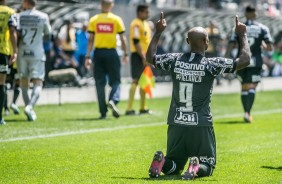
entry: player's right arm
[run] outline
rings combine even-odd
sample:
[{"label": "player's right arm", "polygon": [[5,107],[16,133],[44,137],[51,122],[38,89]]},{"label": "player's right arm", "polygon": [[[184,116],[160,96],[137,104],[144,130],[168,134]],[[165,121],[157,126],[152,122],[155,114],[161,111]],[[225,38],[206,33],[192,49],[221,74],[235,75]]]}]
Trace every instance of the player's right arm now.
[{"label": "player's right arm", "polygon": [[164,15],[162,11],[160,15],[160,20],[156,22],[155,26],[156,30],[154,34],[147,50],[146,57],[147,62],[151,64],[153,64],[154,55],[155,55],[157,48],[160,37],[162,33],[165,29],[167,25],[166,24],[166,20],[164,19]]},{"label": "player's right arm", "polygon": [[88,27],[88,34],[89,32],[88,43],[87,50],[85,58],[85,65],[86,69],[88,69],[89,70],[91,66],[92,61],[90,57],[90,54],[93,48],[95,36],[96,28],[96,23],[95,25],[96,20],[96,16],[94,17],[92,17],[89,22]]},{"label": "player's right arm", "polygon": [[18,53],[17,46],[17,29],[16,31],[17,23],[16,14],[12,14],[10,18],[8,23],[9,25],[10,39],[13,50],[13,54],[11,55],[9,63],[10,65],[14,63],[16,61],[17,57],[17,51]]},{"label": "player's right arm", "polygon": [[236,69],[234,70],[239,70],[244,68],[248,66],[250,64],[250,60],[251,56],[250,47],[248,41],[247,34],[246,25],[238,21],[238,16],[236,16],[235,21],[235,31],[238,36],[239,42],[239,56],[236,61]]},{"label": "player's right arm", "polygon": [[90,32],[89,33],[88,44],[87,48],[87,52],[85,58],[85,67],[89,70],[91,66],[92,61],[90,57],[90,54],[93,48],[94,38],[94,33]]}]

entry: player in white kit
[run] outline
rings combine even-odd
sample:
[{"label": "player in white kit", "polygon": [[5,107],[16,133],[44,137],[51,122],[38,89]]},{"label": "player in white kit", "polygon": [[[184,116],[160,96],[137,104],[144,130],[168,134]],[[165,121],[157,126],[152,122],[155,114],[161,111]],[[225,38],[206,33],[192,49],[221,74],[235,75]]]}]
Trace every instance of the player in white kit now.
[{"label": "player in white kit", "polygon": [[[42,86],[45,73],[45,55],[43,45],[43,39],[50,39],[51,29],[49,18],[47,14],[40,11],[36,10],[36,0],[23,0],[22,5],[24,11],[20,13],[19,18],[19,30],[20,34],[19,47],[19,56],[18,54],[19,69],[21,76],[21,83],[22,93],[25,105],[26,106],[24,111],[29,121],[34,121],[37,117],[33,109],[39,97],[42,90]],[[29,81],[33,82],[33,87],[32,92],[30,97],[28,92],[29,86]]]}]

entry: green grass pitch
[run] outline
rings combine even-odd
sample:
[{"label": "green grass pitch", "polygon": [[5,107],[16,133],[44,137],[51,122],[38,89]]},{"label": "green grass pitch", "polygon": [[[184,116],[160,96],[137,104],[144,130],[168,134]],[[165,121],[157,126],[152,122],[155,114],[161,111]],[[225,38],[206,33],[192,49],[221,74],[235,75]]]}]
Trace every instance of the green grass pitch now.
[{"label": "green grass pitch", "polygon": [[[38,183],[120,183],[182,183],[190,181],[181,181],[180,176],[167,177],[163,176],[154,180],[148,178],[148,169],[155,151],[159,150],[166,151],[166,119],[170,101],[170,98],[148,99],[148,106],[154,111],[154,115],[132,116],[122,116],[118,119],[114,119],[109,112],[107,120],[95,120],[99,115],[97,103],[39,106],[35,108],[39,119],[35,122],[27,122],[23,112],[19,116],[13,115],[4,118],[8,124],[0,127],[0,183],[6,184],[23,183],[29,184]],[[221,94],[212,96],[212,110],[214,118],[214,125],[217,143],[217,165],[212,177],[196,179],[194,183],[265,183],[269,184],[276,183],[282,184],[282,91],[257,92],[253,113],[254,122],[248,125],[242,121],[243,114],[240,99],[240,94]],[[119,104],[119,108],[124,114],[127,103],[124,101]],[[135,109],[138,111],[139,101],[135,101]]]}]

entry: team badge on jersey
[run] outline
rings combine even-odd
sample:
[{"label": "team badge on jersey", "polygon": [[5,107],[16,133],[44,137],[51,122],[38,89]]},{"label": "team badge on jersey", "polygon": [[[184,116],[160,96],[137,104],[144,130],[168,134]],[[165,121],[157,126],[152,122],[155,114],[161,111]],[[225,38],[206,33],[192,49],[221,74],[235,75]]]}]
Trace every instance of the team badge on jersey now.
[{"label": "team badge on jersey", "polygon": [[135,26],[134,29],[134,38],[139,38],[140,36],[139,30],[139,26]]}]

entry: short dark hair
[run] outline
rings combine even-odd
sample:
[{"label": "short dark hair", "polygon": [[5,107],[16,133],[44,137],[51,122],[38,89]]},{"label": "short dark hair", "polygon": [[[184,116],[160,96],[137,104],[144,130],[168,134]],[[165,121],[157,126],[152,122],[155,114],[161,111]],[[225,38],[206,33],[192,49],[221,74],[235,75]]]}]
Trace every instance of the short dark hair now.
[{"label": "short dark hair", "polygon": [[101,2],[100,0],[101,4],[105,5],[109,5],[114,3],[114,0],[101,0]]},{"label": "short dark hair", "polygon": [[150,7],[146,4],[139,4],[137,7],[136,12],[137,10],[137,14],[139,12],[143,12],[145,10],[149,8]]},{"label": "short dark hair", "polygon": [[65,25],[69,25],[73,23],[72,19],[65,19],[64,22]]},{"label": "short dark hair", "polygon": [[256,8],[254,6],[250,5],[248,5],[245,9],[246,14],[247,13],[251,13],[256,11]]},{"label": "short dark hair", "polygon": [[37,0],[25,0],[25,2],[26,2],[32,6],[36,6],[37,2]]}]

